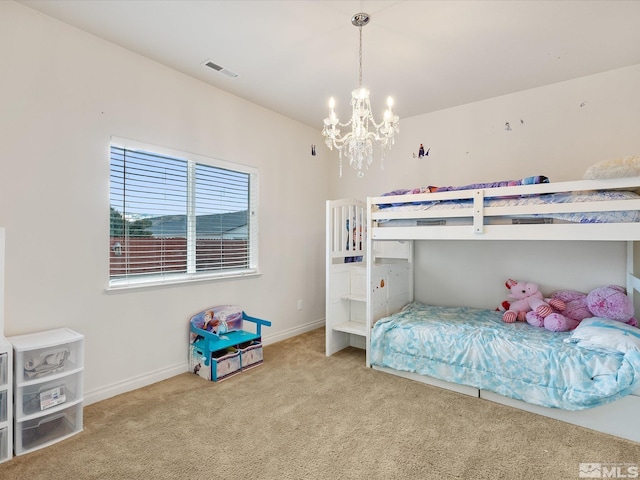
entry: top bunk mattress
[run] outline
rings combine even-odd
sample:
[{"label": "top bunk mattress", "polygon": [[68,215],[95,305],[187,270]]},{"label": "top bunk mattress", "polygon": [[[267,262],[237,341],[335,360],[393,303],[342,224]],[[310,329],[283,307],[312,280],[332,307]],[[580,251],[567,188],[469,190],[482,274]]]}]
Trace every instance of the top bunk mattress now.
[{"label": "top bunk mattress", "polygon": [[[447,218],[453,211],[473,208],[473,199],[461,199],[459,200],[446,200],[424,201],[396,205],[390,204],[379,205],[380,210],[387,212],[416,212],[416,218],[391,220],[385,219],[378,220],[378,226],[419,225],[437,224],[442,225],[450,223],[462,224],[467,217],[457,217]],[[574,204],[589,202],[604,202],[634,200],[640,199],[640,195],[629,191],[590,191],[564,192],[516,197],[485,198],[483,202],[484,207],[518,207],[545,205]],[[572,212],[522,213],[506,214],[487,218],[487,223],[502,224],[507,223],[545,223],[544,219],[573,223],[623,223],[640,221],[640,210],[598,211],[584,211],[578,206]],[[430,212],[435,219],[430,221],[421,218],[424,212]]]},{"label": "top bunk mattress", "polygon": [[[640,177],[548,183],[543,175],[514,181],[477,184],[458,187],[424,187],[407,190],[398,190],[368,199],[372,238],[377,239],[481,238],[488,239],[581,239],[604,240],[640,240],[640,196],[637,192],[640,187]],[[396,227],[385,233],[383,227]],[[416,226],[420,229],[401,228]]]},{"label": "top bunk mattress", "polygon": [[[488,220],[498,220],[502,217],[513,219],[553,219],[565,222],[582,223],[605,223],[636,222],[640,221],[638,204],[628,203],[629,209],[621,211],[621,206],[613,204],[613,210],[603,210],[600,206],[594,211],[588,211],[591,202],[613,202],[639,200],[640,196],[633,191],[600,188],[576,190],[570,186],[568,190],[563,190],[563,183],[551,184],[546,176],[533,176],[520,179],[458,186],[435,187],[431,186],[397,190],[383,194],[382,197],[389,197],[395,199],[389,202],[382,200],[375,203],[375,210],[388,214],[391,218],[387,219],[378,216],[378,226],[384,226],[398,212],[415,212],[401,217],[424,217],[445,218],[451,215],[458,219],[464,218],[466,209],[469,216],[473,216],[474,203],[480,200],[484,208],[502,207],[499,211],[501,215],[488,215]],[[547,190],[557,186],[558,191],[536,193],[535,185],[548,184]],[[528,185],[532,193],[520,190],[512,192],[507,187],[519,187]],[[565,205],[560,209],[551,206],[546,213],[544,208],[526,208],[530,206],[555,205]],[[590,182],[584,182],[585,189],[589,186]],[[424,196],[425,193],[436,194]],[[542,209],[542,213],[535,212]],[[576,184],[580,182],[567,182]]]},{"label": "top bunk mattress", "polygon": [[501,312],[464,307],[442,307],[413,302],[396,314],[379,320],[372,329],[370,357],[372,365],[425,375],[449,382],[471,386],[537,405],[568,410],[580,410],[608,403],[629,394],[640,385],[640,353],[636,351],[621,353],[585,348],[567,341],[571,334],[567,332],[559,333],[533,327],[526,323],[505,324]]}]

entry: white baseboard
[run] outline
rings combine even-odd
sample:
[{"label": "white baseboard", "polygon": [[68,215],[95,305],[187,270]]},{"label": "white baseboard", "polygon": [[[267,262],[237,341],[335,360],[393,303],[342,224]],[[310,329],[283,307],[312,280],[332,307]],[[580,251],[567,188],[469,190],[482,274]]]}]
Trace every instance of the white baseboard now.
[{"label": "white baseboard", "polygon": [[[109,385],[101,387],[89,392],[85,392],[84,397],[84,404],[88,405],[158,382],[189,371],[189,363],[187,359],[182,363],[167,367],[134,377]],[[262,339],[265,346],[279,341],[284,340],[321,327],[325,325],[325,320],[323,319],[280,332],[275,335],[264,335]]]},{"label": "white baseboard", "polygon": [[310,331],[323,327],[325,324],[325,319],[319,320],[302,325],[300,325],[290,329],[282,331],[274,335],[263,335],[262,338],[263,344],[266,345],[272,344],[301,334]]},{"label": "white baseboard", "polygon": [[185,362],[127,379],[110,385],[104,386],[89,392],[85,392],[84,399],[84,404],[87,405],[124,393],[170,378],[188,371],[188,360],[185,358]]}]

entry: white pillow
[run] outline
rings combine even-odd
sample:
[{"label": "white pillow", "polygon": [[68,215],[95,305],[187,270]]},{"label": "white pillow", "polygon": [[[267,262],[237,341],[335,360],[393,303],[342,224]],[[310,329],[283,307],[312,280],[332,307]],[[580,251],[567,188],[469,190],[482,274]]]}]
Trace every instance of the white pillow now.
[{"label": "white pillow", "polygon": [[636,351],[640,352],[640,328],[633,327],[624,323],[597,317],[592,317],[583,320],[565,341],[575,343],[580,347],[604,349],[624,353],[628,351]]},{"label": "white pillow", "polygon": [[605,160],[591,166],[585,171],[584,179],[603,179],[640,176],[640,156],[625,156],[625,157],[613,159]]}]

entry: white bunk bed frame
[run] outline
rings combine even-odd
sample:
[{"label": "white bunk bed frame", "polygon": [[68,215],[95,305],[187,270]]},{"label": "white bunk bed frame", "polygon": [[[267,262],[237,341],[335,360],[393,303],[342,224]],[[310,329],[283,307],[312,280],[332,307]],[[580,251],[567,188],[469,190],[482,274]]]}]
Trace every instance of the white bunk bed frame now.
[{"label": "white bunk bed frame", "polygon": [[[379,300],[376,296],[378,265],[400,262],[409,278],[405,280],[398,276],[387,282],[397,301],[386,303],[387,315],[399,311],[401,300],[413,301],[413,243],[417,240],[513,240],[614,241],[626,242],[627,293],[633,300],[635,291],[640,291],[640,279],[634,274],[634,250],[640,243],[640,223],[607,223],[486,224],[491,217],[553,213],[640,210],[640,200],[599,201],[530,206],[484,207],[485,197],[506,197],[522,195],[593,190],[640,190],[640,177],[565,182],[408,195],[368,197],[366,209],[366,248],[361,253],[366,264],[366,275],[365,324],[349,332],[349,336],[358,335],[364,340],[366,351],[366,365],[370,368],[370,330],[380,317]],[[569,411],[537,406],[464,385],[454,384],[431,377],[374,366],[374,369],[510,406],[634,441],[640,443],[640,389],[616,402],[581,411]],[[329,308],[330,301],[336,302],[335,275],[329,262],[335,262],[344,252],[334,251],[336,230],[328,220],[336,215],[334,208],[350,208],[361,203],[355,200],[344,200],[339,207],[333,202],[327,202],[327,356],[349,345],[360,346],[349,340],[335,341],[336,329],[335,308]],[[473,204],[444,214],[449,218],[467,218],[468,224],[444,225],[382,226],[381,220],[400,219],[435,219],[443,217],[443,213],[435,210],[405,211],[392,211],[377,208],[382,204],[471,198]],[[342,238],[338,243],[346,246]]]},{"label": "white bunk bed frame", "polygon": [[[634,273],[634,247],[640,240],[640,223],[587,224],[573,223],[485,225],[485,218],[496,216],[578,212],[640,210],[640,200],[627,200],[600,202],[589,202],[528,206],[498,207],[484,207],[484,197],[493,197],[592,190],[638,190],[640,186],[640,177],[567,182],[410,195],[371,197],[367,199],[368,225],[367,250],[372,251],[374,242],[385,240],[398,240],[407,241],[437,239],[508,240],[624,241],[627,245],[627,293],[633,299],[635,291],[640,291],[640,281]],[[640,389],[618,401],[591,409],[579,411],[568,411],[537,406],[489,392],[462,385],[457,385],[416,374],[407,374],[390,369],[375,367],[380,370],[485,399],[635,441],[640,443]],[[415,212],[389,212],[376,208],[380,204],[420,201],[459,199],[473,199],[473,205],[453,212],[451,216],[472,218],[471,225],[437,226],[381,227],[378,222],[383,219],[436,218],[443,214],[433,210]],[[372,328],[374,320],[370,315],[367,319],[367,329]],[[367,271],[371,263],[371,258],[367,257]],[[366,366],[370,366],[368,353]],[[370,346],[367,342],[367,352]]]}]

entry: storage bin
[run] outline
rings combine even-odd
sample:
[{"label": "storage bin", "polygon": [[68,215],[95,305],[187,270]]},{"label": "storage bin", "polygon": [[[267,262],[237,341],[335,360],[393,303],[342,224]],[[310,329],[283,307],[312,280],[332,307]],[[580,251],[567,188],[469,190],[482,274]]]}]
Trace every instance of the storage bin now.
[{"label": "storage bin", "polygon": [[15,395],[15,409],[17,417],[20,418],[47,410],[52,408],[82,400],[82,371],[71,375],[50,380],[46,382],[34,384],[29,384],[17,387]]},{"label": "storage bin", "polygon": [[234,375],[241,372],[241,362],[240,353],[236,348],[230,347],[226,349],[212,352],[211,367],[211,381],[221,381]]},{"label": "storage bin", "polygon": [[241,361],[241,366],[242,370],[246,370],[260,365],[263,363],[263,349],[261,341],[252,341],[239,345],[239,349]]},{"label": "storage bin", "polygon": [[[66,374],[83,367],[84,362],[83,355],[83,336],[68,329],[59,329],[50,331],[11,337],[11,341],[14,346],[16,383],[40,380],[49,376]],[[37,345],[41,348],[32,348]]]},{"label": "storage bin", "polygon": [[82,404],[79,403],[65,409],[43,416],[17,423],[15,434],[15,450],[16,456],[30,451],[44,447],[82,431],[82,419],[83,415]]},{"label": "storage bin", "polygon": [[194,373],[208,380],[216,381],[220,381],[241,372],[241,367],[240,352],[236,349],[231,347],[212,352],[211,357],[208,362],[202,348],[196,343],[190,347],[190,370]]}]

